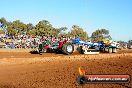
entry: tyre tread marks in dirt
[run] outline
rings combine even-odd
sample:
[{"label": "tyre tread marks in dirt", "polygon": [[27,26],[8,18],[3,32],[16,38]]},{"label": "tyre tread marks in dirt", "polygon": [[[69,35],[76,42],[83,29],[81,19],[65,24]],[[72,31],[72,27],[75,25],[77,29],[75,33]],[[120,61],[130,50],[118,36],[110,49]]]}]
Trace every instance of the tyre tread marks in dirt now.
[{"label": "tyre tread marks in dirt", "polygon": [[[62,48],[62,52],[67,55],[72,54],[74,50],[74,46],[69,42],[68,42],[64,44]],[[72,51],[70,52],[68,52],[67,48],[69,45],[72,46]]]}]

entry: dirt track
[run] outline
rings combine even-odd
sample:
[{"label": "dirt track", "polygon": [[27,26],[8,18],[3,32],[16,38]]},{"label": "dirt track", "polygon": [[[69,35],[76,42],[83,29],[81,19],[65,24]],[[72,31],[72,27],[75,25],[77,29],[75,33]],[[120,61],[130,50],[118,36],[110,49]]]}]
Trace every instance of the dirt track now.
[{"label": "dirt track", "polygon": [[82,66],[83,68],[87,70],[86,74],[128,74],[132,76],[132,50],[123,50],[116,54],[109,54],[89,55],[84,55],[76,54],[78,53],[68,56],[67,56],[60,54],[42,54],[44,55],[31,54],[27,52],[12,52],[0,51],[0,88],[131,88],[132,86],[132,81],[128,84],[87,84],[82,86],[77,84],[76,82],[76,78],[79,74],[78,71],[78,67]]}]

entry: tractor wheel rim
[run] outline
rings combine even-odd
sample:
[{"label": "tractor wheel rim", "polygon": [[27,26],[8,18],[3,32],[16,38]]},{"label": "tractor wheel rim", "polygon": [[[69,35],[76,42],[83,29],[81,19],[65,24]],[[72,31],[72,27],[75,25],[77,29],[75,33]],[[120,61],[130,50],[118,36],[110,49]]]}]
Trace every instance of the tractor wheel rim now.
[{"label": "tractor wheel rim", "polygon": [[70,52],[72,52],[72,46],[70,45],[67,46],[67,51]]}]

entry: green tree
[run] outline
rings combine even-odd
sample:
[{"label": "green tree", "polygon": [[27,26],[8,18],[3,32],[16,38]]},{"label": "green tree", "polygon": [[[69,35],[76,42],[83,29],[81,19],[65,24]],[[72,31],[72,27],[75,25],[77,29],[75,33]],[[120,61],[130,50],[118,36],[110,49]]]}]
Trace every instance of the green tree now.
[{"label": "green tree", "polygon": [[11,28],[13,27],[9,26],[7,29],[9,35],[16,35],[17,34],[17,30]]},{"label": "green tree", "polygon": [[32,23],[29,23],[25,26],[27,26],[27,31],[29,31],[33,29],[34,29],[34,27]]},{"label": "green tree", "polygon": [[0,17],[0,22],[4,23],[2,24],[7,24],[7,22],[5,18],[3,16],[1,19]]},{"label": "green tree", "polygon": [[39,21],[39,22],[35,27],[36,31],[36,35],[44,36],[44,35],[48,36],[46,35],[52,35],[53,33],[53,29],[54,29],[50,23],[51,22],[49,22],[46,20],[41,20],[43,21]]},{"label": "green tree", "polygon": [[109,30],[103,29],[100,29],[96,30],[96,31],[92,33],[91,38],[92,41],[103,41],[103,39],[107,38],[111,39],[111,36],[109,34]]},{"label": "green tree", "polygon": [[67,37],[66,35],[67,33],[66,32],[68,28],[66,27],[62,27],[58,29],[58,33],[57,34],[58,36],[62,36]]},{"label": "green tree", "polygon": [[9,34],[15,35],[18,34],[23,34],[27,32],[27,25],[20,21],[21,20],[15,20],[17,21],[10,22],[6,22],[7,26],[8,35]]},{"label": "green tree", "polygon": [[19,34],[25,34],[23,33],[27,32],[27,25],[20,21],[21,20],[15,20],[17,21],[12,21],[14,22],[10,23],[10,25],[8,25],[8,30],[13,30],[14,32],[14,30]]},{"label": "green tree", "polygon": [[26,34],[31,35],[35,35],[35,30],[32,29],[35,29],[34,25],[31,23],[26,24],[27,27]]},{"label": "green tree", "polygon": [[77,25],[73,25],[72,28],[73,29],[69,32],[71,37],[77,37],[77,36],[81,38],[83,40],[87,40],[88,39],[88,35],[87,32],[85,32],[82,28]]},{"label": "green tree", "polygon": [[0,22],[2,23],[1,27],[2,29],[6,29],[7,27],[8,22],[7,21],[3,16],[1,19],[0,17]]}]

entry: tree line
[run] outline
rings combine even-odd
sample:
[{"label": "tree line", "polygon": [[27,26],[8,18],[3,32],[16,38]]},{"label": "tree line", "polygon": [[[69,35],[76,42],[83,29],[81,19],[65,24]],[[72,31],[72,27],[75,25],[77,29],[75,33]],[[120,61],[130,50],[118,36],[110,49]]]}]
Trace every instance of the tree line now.
[{"label": "tree line", "polygon": [[[12,22],[7,21],[3,16],[1,19],[0,17],[1,29],[6,29],[9,36],[10,35],[14,35],[12,36],[23,34],[35,36],[51,36],[58,37],[62,36],[67,37],[79,37],[83,40],[86,40],[91,39],[93,41],[100,41],[104,39],[104,35],[109,35],[108,37],[110,38],[109,31],[110,30],[102,29],[98,29],[94,32],[92,33],[91,38],[85,30],[84,32],[84,29],[77,25],[73,25],[70,31],[68,32],[64,32],[68,30],[68,28],[67,27],[63,27],[57,28],[53,27],[53,26],[49,21],[45,20],[40,21],[35,25],[34,25],[31,23],[26,24],[20,21],[21,20],[16,20]],[[2,33],[5,31],[1,30],[0,29],[0,33]]]}]

